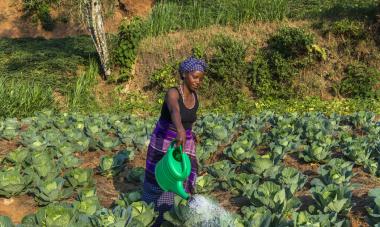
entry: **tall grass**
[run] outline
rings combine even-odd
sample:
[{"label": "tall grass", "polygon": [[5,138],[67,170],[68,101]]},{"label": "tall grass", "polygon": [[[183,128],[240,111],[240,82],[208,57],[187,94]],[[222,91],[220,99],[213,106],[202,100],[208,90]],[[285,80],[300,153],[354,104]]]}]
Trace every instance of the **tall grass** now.
[{"label": "tall grass", "polygon": [[194,29],[204,27],[215,24],[224,25],[237,25],[244,22],[260,20],[280,20],[286,17],[288,13],[288,4],[290,0],[241,0],[237,1],[225,0],[187,0],[183,1],[177,0],[162,0],[157,2],[147,22],[147,35],[156,35],[181,29]]},{"label": "tall grass", "polygon": [[41,84],[30,81],[22,81],[15,79],[9,79],[9,77],[0,77],[0,117],[26,117],[34,115],[35,112],[40,111],[46,109],[55,109],[55,106],[52,89]]},{"label": "tall grass", "polygon": [[74,86],[67,95],[67,99],[68,107],[70,111],[78,111],[85,112],[93,110],[97,108],[97,105],[94,94],[94,90],[93,88],[96,83],[96,79],[99,74],[98,64],[93,60],[92,60],[87,70],[80,75],[77,80]]}]

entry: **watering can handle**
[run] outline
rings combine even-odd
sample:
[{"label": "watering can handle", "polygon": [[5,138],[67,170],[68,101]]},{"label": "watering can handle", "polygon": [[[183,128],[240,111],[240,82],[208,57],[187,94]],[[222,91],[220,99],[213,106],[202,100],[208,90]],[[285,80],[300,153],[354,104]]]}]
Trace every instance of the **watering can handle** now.
[{"label": "watering can handle", "polygon": [[[182,168],[185,173],[189,167],[186,162],[182,162],[181,165],[182,163]],[[170,146],[171,150],[172,148],[173,150],[176,142],[176,139],[175,139],[171,142]],[[179,147],[179,148],[181,152],[181,155],[184,155],[185,151],[184,153],[183,148],[181,144]]]},{"label": "watering can handle", "polygon": [[[171,142],[170,147],[174,148],[177,141],[176,139],[175,139]],[[183,153],[183,149],[182,145],[179,146],[181,153]]]}]

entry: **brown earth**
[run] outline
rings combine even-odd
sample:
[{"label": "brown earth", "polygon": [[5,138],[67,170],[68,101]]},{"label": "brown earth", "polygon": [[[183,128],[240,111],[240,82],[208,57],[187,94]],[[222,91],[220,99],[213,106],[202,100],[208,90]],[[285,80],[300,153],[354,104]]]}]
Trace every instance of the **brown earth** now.
[{"label": "brown earth", "polygon": [[4,198],[0,198],[0,215],[4,215],[9,217],[13,220],[12,221],[16,223],[20,223],[23,217],[29,214],[35,213],[36,212],[38,208],[35,202],[34,201],[33,197],[25,195],[23,196],[19,196],[8,199]]},{"label": "brown earth", "polygon": [[18,142],[14,140],[9,141],[5,140],[0,140],[0,161],[1,159],[1,158],[5,156],[6,154],[15,149],[18,147]]},{"label": "brown earth", "polygon": [[[0,0],[0,37],[16,38],[25,37],[59,38],[81,34],[88,34],[84,26],[77,23],[71,22],[66,24],[59,21],[57,21],[55,29],[52,32],[43,30],[40,24],[33,23],[30,19],[23,19],[22,17],[24,13],[22,9],[22,0]],[[123,19],[133,16],[145,16],[149,13],[151,8],[154,3],[154,0],[140,0],[136,1],[128,0],[115,1],[115,9],[112,15],[105,19],[105,26],[106,32],[113,33],[117,32],[118,27]],[[62,9],[58,8],[59,9],[52,9],[52,15],[54,19],[59,19]]]}]

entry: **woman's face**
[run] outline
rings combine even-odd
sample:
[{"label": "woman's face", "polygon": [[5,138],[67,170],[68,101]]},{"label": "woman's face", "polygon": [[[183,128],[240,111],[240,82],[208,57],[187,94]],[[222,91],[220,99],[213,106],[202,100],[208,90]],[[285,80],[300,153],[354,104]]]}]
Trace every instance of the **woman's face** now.
[{"label": "woman's face", "polygon": [[192,72],[191,72],[186,75],[184,80],[187,85],[190,89],[192,91],[196,91],[200,86],[202,82],[204,76],[204,72],[198,71],[194,71]]}]

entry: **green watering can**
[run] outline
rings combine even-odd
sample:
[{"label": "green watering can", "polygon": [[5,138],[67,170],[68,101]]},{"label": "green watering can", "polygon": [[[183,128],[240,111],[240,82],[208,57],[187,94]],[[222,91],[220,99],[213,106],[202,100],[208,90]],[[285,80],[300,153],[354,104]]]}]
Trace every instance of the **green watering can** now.
[{"label": "green watering can", "polygon": [[165,191],[169,191],[174,193],[187,200],[190,198],[189,194],[185,190],[183,186],[183,182],[189,177],[191,170],[191,164],[190,160],[188,156],[185,152],[182,152],[182,145],[176,148],[174,145],[176,141],[174,140],[170,145],[166,153],[160,161],[156,164],[155,173],[156,180],[161,188]]}]

